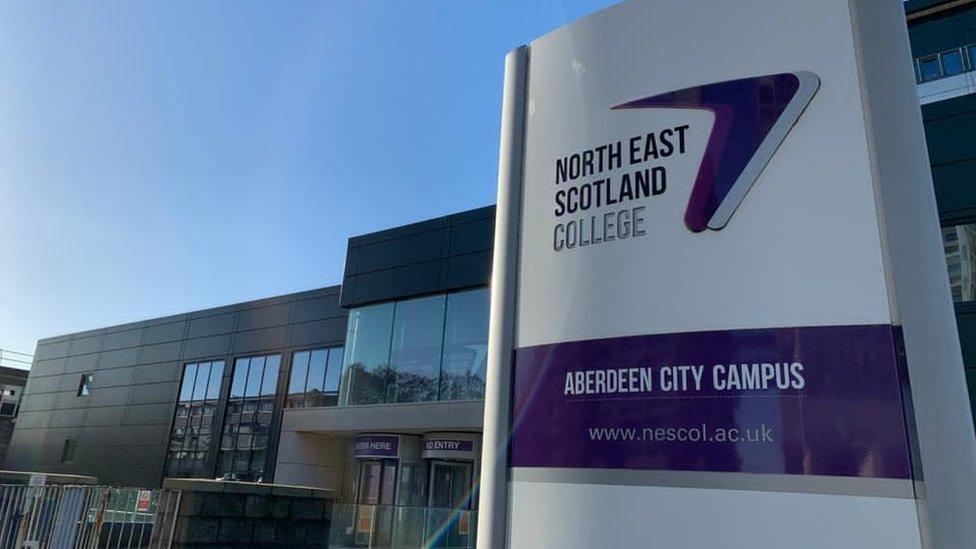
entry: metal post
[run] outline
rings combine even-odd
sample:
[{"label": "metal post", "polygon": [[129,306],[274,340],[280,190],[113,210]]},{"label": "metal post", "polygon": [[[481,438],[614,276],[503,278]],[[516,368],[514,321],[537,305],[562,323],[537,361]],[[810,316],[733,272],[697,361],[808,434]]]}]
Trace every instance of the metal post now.
[{"label": "metal post", "polygon": [[483,549],[501,549],[506,546],[508,505],[508,459],[511,404],[512,360],[515,341],[517,280],[520,234],[522,180],[529,48],[524,45],[506,55],[499,163],[498,185],[491,287],[491,312],[489,328],[482,462],[477,545]]}]

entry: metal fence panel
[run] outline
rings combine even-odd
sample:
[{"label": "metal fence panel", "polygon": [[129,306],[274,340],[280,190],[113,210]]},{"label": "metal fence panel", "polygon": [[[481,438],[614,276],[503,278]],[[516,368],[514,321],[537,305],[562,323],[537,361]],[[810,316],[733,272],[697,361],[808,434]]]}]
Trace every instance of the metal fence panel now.
[{"label": "metal fence panel", "polygon": [[96,486],[33,486],[0,484],[0,547],[15,549],[93,549],[166,548],[171,546],[181,493],[168,490],[150,490]]}]

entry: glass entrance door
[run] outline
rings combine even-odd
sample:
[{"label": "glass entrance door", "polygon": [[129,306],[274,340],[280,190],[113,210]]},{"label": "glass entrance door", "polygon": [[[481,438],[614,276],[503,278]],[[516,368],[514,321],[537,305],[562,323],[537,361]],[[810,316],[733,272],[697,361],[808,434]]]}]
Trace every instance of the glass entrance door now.
[{"label": "glass entrance door", "polygon": [[[469,462],[451,461],[431,461],[428,507],[428,542],[432,547],[459,548],[472,546],[474,535],[471,519],[471,497],[473,464]],[[431,536],[433,532],[439,532],[441,535]]]},{"label": "glass entrance door", "polygon": [[431,474],[428,506],[437,508],[458,509],[467,509],[471,506],[469,499],[472,475],[472,462],[432,461],[431,466]]},{"label": "glass entrance door", "polygon": [[356,542],[366,544],[371,547],[389,547],[391,542],[392,510],[396,488],[397,460],[369,459],[371,460],[360,460],[359,467],[357,497],[357,509]]}]

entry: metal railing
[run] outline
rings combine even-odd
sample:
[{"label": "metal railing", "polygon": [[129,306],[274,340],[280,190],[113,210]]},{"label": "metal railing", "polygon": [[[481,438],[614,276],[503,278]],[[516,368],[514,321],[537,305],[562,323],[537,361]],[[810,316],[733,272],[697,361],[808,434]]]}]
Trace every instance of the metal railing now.
[{"label": "metal railing", "polygon": [[29,369],[32,363],[33,355],[27,353],[23,353],[0,348],[0,366],[22,369]]},{"label": "metal railing", "polygon": [[49,485],[41,486],[2,484],[0,488],[0,548],[30,549],[159,548],[170,547],[173,540],[181,492],[165,490],[147,490],[98,486]]},{"label": "metal railing", "polygon": [[393,548],[400,549],[423,548],[468,549],[475,547],[477,513],[470,510],[382,505],[343,504],[338,503],[333,505],[329,547],[335,549],[368,548]]}]

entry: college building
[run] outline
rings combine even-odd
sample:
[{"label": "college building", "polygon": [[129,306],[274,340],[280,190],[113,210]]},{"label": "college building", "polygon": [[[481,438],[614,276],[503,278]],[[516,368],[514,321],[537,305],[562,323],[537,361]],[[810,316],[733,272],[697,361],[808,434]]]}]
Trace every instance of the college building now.
[{"label": "college building", "polygon": [[[326,487],[336,491],[334,525],[356,537],[351,504],[376,505],[377,520],[392,507],[417,509],[416,515],[398,513],[396,521],[431,521],[431,513],[475,507],[479,470],[489,311],[488,283],[490,279],[495,207],[485,207],[349,239],[342,285],[39,340],[5,465],[10,469],[93,475],[106,484],[153,487],[168,477],[220,478]],[[976,387],[976,138],[976,0],[910,0],[905,5],[941,223],[949,277],[971,396]],[[452,524],[453,545],[464,545],[474,528],[463,519]]]}]

